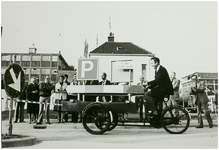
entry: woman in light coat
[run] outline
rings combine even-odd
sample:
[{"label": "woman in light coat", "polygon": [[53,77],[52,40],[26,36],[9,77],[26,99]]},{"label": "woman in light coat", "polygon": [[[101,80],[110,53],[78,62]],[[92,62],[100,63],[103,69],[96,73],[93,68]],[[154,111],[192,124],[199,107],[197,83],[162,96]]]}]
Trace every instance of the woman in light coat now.
[{"label": "woman in light coat", "polygon": [[[59,100],[57,101],[63,100],[67,100],[67,90],[66,92],[67,85],[64,81],[64,76],[60,76],[59,78],[59,82],[57,83],[56,83],[55,87],[56,97],[56,101]],[[60,112],[58,112],[58,117],[59,123],[64,121],[64,118],[66,113],[64,112],[61,113],[61,119],[60,116]]]}]

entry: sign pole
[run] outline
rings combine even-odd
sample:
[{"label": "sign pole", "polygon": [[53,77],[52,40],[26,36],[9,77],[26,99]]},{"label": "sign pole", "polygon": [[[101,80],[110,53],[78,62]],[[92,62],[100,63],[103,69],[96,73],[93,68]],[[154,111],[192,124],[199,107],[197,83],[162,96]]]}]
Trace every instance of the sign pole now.
[{"label": "sign pole", "polygon": [[[12,135],[12,131],[13,127],[12,123],[12,119],[13,105],[13,98],[14,97],[10,96],[10,101],[9,114],[9,121],[8,134],[10,137]],[[16,55],[14,55],[13,58],[13,63],[17,62],[16,61]]]},{"label": "sign pole", "polygon": [[14,98],[10,97],[10,101],[9,114],[9,121],[8,134],[10,137],[12,135],[12,131],[13,127],[12,123],[12,119],[13,105],[13,99]]},{"label": "sign pole", "polygon": [[131,85],[131,69],[129,69],[129,85]]},{"label": "sign pole", "polygon": [[13,111],[13,99],[18,97],[21,93],[23,88],[24,88],[25,79],[24,78],[24,73],[22,69],[22,67],[17,64],[16,63],[16,55],[14,55],[13,58],[13,63],[9,65],[4,74],[4,80],[5,90],[7,94],[10,98],[9,111],[9,120],[8,131],[8,135],[11,136],[12,134],[12,127],[13,129],[12,121],[13,115],[12,117]]}]

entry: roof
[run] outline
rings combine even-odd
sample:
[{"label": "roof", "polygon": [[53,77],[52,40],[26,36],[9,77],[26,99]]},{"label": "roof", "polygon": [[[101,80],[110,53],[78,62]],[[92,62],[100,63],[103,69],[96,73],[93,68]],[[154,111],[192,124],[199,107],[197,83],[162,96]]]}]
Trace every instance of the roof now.
[{"label": "roof", "polygon": [[152,55],[154,53],[151,53],[151,52],[140,47],[130,42],[105,42],[105,43],[98,47],[89,53],[92,54],[100,54],[98,53],[107,54],[145,54],[149,55],[148,54]]}]

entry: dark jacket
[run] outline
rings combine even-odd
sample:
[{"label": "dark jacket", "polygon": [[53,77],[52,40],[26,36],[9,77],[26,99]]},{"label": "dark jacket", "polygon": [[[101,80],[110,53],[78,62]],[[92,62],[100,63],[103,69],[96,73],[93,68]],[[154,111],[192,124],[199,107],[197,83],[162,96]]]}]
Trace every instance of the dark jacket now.
[{"label": "dark jacket", "polygon": [[63,82],[66,83],[68,85],[70,85],[70,82],[66,80]]},{"label": "dark jacket", "polygon": [[[106,84],[104,85],[111,85],[111,82],[108,80],[106,80]],[[103,81],[101,81],[100,80],[99,85],[102,85],[103,83]]]},{"label": "dark jacket", "polygon": [[151,90],[151,92],[154,96],[159,97],[163,97],[167,95],[173,95],[173,87],[167,71],[163,66],[162,66],[161,65],[158,71],[155,75],[155,79],[152,81],[148,82],[149,87]]},{"label": "dark jacket", "polygon": [[205,92],[206,86],[205,82],[203,81],[199,81],[196,83],[197,82],[192,82],[191,85],[191,91],[197,96],[198,102],[197,99],[195,103],[197,104],[198,103],[207,103],[209,100]]},{"label": "dark jacket", "polygon": [[[109,102],[111,98],[109,97],[111,96],[105,96],[106,101]],[[111,82],[108,80],[106,80],[106,84],[104,85],[111,85]],[[101,81],[100,80],[99,85],[102,85],[103,83],[103,81]],[[102,100],[102,96],[100,96],[99,99],[100,102]]]},{"label": "dark jacket", "polygon": [[51,92],[54,88],[54,87],[51,83],[47,83],[44,82],[40,83],[39,90],[40,90],[40,94],[39,95],[43,97],[50,97],[51,96]]},{"label": "dark jacket", "polygon": [[[27,93],[26,97],[27,95],[27,100],[30,101],[39,101],[39,90],[39,85],[35,84],[29,84],[27,88]],[[37,90],[38,92],[36,93],[31,93],[34,91]]]},{"label": "dark jacket", "polygon": [[18,97],[18,99],[22,100],[26,100],[26,96],[27,98],[26,94],[28,85],[28,83],[25,83],[21,93]]},{"label": "dark jacket", "polygon": [[99,83],[99,81],[97,80],[87,80],[85,84],[86,85],[98,85]]}]

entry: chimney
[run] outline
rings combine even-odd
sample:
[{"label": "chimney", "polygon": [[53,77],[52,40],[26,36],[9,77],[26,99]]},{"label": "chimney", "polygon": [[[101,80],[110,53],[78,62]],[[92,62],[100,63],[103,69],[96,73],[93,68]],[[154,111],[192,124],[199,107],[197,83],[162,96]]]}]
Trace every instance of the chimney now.
[{"label": "chimney", "polygon": [[110,34],[108,37],[108,42],[114,42],[114,35],[111,31]]}]

